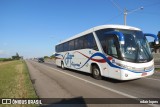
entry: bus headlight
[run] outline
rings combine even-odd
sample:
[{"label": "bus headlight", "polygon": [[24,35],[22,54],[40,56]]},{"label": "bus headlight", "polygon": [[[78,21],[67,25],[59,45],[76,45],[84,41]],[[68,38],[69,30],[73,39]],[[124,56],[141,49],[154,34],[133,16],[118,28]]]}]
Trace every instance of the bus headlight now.
[{"label": "bus headlight", "polygon": [[127,70],[135,71],[139,72],[150,71],[154,69],[154,65],[152,65],[147,67],[137,68],[125,65],[121,64],[118,65]]},{"label": "bus headlight", "polygon": [[121,64],[121,68],[122,67],[127,70],[140,72],[143,72],[143,68],[137,68],[129,66],[128,66]]},{"label": "bus headlight", "polygon": [[121,64],[120,65],[121,67],[128,70],[135,70],[135,68],[133,67]]}]

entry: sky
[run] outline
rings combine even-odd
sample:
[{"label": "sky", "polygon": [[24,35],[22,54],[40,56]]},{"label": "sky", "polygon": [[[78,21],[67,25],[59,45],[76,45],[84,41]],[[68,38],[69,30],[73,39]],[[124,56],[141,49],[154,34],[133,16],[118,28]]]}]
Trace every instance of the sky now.
[{"label": "sky", "polygon": [[54,53],[55,49],[55,45],[61,41],[73,36],[90,28],[101,25],[110,24],[117,24],[124,25],[123,17],[124,18],[123,14],[123,10],[126,8],[129,12],[142,6],[145,8],[143,10],[139,10],[131,13],[127,15],[127,25],[136,27],[140,28],[143,32],[157,34],[160,29],[160,0],[0,0],[0,58],[5,58],[5,57],[9,58],[17,53],[25,58],[41,57],[46,56],[50,56]]}]

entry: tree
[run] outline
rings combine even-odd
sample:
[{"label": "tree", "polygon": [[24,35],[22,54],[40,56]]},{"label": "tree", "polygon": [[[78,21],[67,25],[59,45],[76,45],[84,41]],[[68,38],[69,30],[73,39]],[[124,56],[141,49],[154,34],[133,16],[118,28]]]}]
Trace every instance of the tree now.
[{"label": "tree", "polygon": [[16,53],[16,56],[19,57],[19,55],[20,54]]},{"label": "tree", "polygon": [[50,57],[51,59],[55,58],[55,55],[51,55]]},{"label": "tree", "polygon": [[160,40],[160,32],[159,30],[158,34],[159,42]]},{"label": "tree", "polygon": [[44,59],[50,58],[48,56],[44,56]]},{"label": "tree", "polygon": [[159,53],[160,51],[160,30],[157,35],[159,39],[159,44],[155,44],[155,42],[149,42],[150,47],[152,48],[155,53],[157,53],[159,49]]},{"label": "tree", "polygon": [[160,30],[157,35],[159,39],[159,44],[154,44],[154,46],[153,46],[156,54],[159,49],[159,53],[160,51]]},{"label": "tree", "polygon": [[21,58],[17,52],[15,56],[12,56],[12,59],[15,60],[19,60]]}]

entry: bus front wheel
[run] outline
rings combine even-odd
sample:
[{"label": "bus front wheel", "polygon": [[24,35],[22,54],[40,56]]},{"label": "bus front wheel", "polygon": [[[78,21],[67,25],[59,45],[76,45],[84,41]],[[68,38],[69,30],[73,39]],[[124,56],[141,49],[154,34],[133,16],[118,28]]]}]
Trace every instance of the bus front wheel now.
[{"label": "bus front wheel", "polygon": [[97,65],[94,65],[92,68],[92,72],[93,78],[98,79],[96,80],[101,80],[102,79],[99,68]]}]

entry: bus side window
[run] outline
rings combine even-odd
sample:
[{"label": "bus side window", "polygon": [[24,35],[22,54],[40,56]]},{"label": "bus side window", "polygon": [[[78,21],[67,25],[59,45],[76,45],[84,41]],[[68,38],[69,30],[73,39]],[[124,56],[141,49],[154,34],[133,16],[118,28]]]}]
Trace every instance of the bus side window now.
[{"label": "bus side window", "polygon": [[57,46],[57,51],[60,52],[60,45]]},{"label": "bus side window", "polygon": [[60,51],[63,52],[63,44],[61,44],[60,47]]},{"label": "bus side window", "polygon": [[69,49],[69,44],[68,43],[70,42],[68,42],[64,43],[64,44],[63,48],[64,46],[64,51],[68,51],[69,50],[68,47]]},{"label": "bus side window", "polygon": [[98,38],[99,39],[104,52],[107,53],[107,49],[106,44],[107,46],[106,41],[106,35],[102,34],[101,32],[97,32]]},{"label": "bus side window", "polygon": [[91,34],[86,35],[84,41],[84,48],[95,49],[93,50],[98,50],[98,47],[97,47],[95,39],[92,33],[89,33]]},{"label": "bus side window", "polygon": [[56,46],[55,49],[56,52],[58,52],[58,46]]},{"label": "bus side window", "polygon": [[69,51],[75,50],[74,49],[74,40],[70,40],[72,41],[69,41]]},{"label": "bus side window", "polygon": [[88,47],[88,35],[85,35],[84,38],[84,49],[87,49]]},{"label": "bus side window", "polygon": [[75,50],[78,50],[79,45],[78,44],[78,39],[75,39]]},{"label": "bus side window", "polygon": [[84,47],[84,37],[83,36],[79,38],[78,39],[78,49],[83,49]]},{"label": "bus side window", "polygon": [[61,44],[60,47],[60,52],[61,52],[65,51],[63,49],[63,44]]},{"label": "bus side window", "polygon": [[112,56],[118,58],[118,55],[116,46],[116,42],[114,38],[107,38],[107,43],[108,41],[107,45],[107,49],[106,47],[107,53],[107,54]]}]

